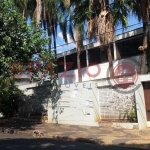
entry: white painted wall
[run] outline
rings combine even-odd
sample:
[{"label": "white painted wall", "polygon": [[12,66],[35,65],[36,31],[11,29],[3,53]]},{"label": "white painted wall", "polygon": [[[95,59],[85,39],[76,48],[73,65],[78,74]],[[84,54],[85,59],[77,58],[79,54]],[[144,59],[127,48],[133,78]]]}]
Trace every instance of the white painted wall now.
[{"label": "white painted wall", "polygon": [[[145,101],[144,97],[143,88],[141,85],[135,92],[135,96],[136,102],[137,113],[138,119],[139,129],[143,129],[147,127],[146,111],[145,106]],[[140,84],[141,84],[139,80],[137,83]]]},{"label": "white painted wall", "polygon": [[[137,82],[135,83],[135,87],[136,85],[140,85],[138,89],[136,90],[135,91],[135,96],[137,112],[138,119],[139,129],[143,129],[146,128],[149,123],[147,122],[145,104],[144,93],[143,91],[142,82],[146,81],[150,81],[150,75],[143,75],[139,76],[138,74],[137,78]],[[95,77],[90,77],[87,72],[87,68],[82,68],[82,81],[85,82],[90,81],[94,81],[98,80],[97,85],[100,86],[107,86],[109,85],[107,81],[105,79],[110,76],[109,75],[108,66],[109,66],[108,63],[104,63],[102,64],[98,64],[98,68],[99,66],[101,70],[99,74]],[[68,75],[74,75],[74,77],[61,77],[62,73],[59,74],[59,84],[63,86],[67,86],[61,84],[68,84],[66,83],[73,84],[83,84],[81,83],[77,83],[78,81],[78,74],[77,69],[75,70],[69,71],[65,74]],[[139,73],[140,67],[140,56],[135,56],[137,57],[133,57],[116,61],[114,61],[114,67],[121,63],[130,63],[134,66],[137,71],[137,73]],[[92,66],[88,68],[89,73],[93,74],[97,73],[97,66]],[[85,96],[86,94],[88,92],[85,92]]]},{"label": "white painted wall", "polygon": [[[81,83],[75,83],[60,85],[60,86],[56,91],[54,90],[51,94],[49,101],[48,110],[48,122],[51,123],[68,124],[77,125],[98,126],[101,119],[100,103],[101,99],[99,99],[99,88],[109,86],[108,81],[105,79],[97,79],[99,80],[85,81]],[[147,75],[143,75],[139,76],[137,81],[135,85],[140,85],[138,89],[135,90],[136,107],[137,109],[138,123],[139,129],[143,129],[149,126],[149,122],[147,122],[146,116],[145,103],[143,89],[141,82],[150,81],[150,76],[149,74]],[[20,89],[24,91],[25,95],[31,95],[35,94],[33,88],[38,87],[38,83],[33,83],[31,84],[19,86]],[[38,92],[40,93],[42,97],[38,100],[44,100],[43,97],[43,93]],[[35,100],[31,98],[30,102],[32,100],[35,105]],[[27,88],[31,88],[29,89],[27,91]],[[44,90],[44,88],[41,89]]]},{"label": "white painted wall", "polygon": [[[99,88],[104,87],[104,88],[109,85],[107,81],[108,80],[101,81],[103,80],[96,80],[92,81],[87,81],[80,83],[76,83],[61,85],[57,93],[53,95],[59,95],[58,99],[52,97],[48,107],[48,123],[68,124],[73,125],[78,125],[95,126],[99,126],[99,123],[101,120],[102,115],[104,115],[104,111],[102,113],[100,107],[103,102],[103,100],[99,98]],[[110,98],[105,101],[107,101],[106,106],[108,105],[109,106],[111,102],[112,104],[111,96]],[[120,96],[125,97],[130,94],[120,94],[118,93]],[[114,104],[113,105],[119,106],[118,102],[114,100]],[[119,116],[114,116],[110,119],[114,118],[115,119],[119,119]],[[106,94],[109,98],[109,88],[106,89],[108,89]],[[125,99],[121,99],[122,103],[125,102],[127,103]],[[126,126],[130,126],[131,125],[133,129],[134,124],[131,123],[130,125],[126,125]],[[110,111],[108,115],[114,115]],[[123,106],[123,108],[127,107],[128,106]],[[112,89],[110,89],[110,92],[112,92]],[[144,128],[144,126],[141,127]]]},{"label": "white painted wall", "polygon": [[[82,81],[93,81],[93,80],[109,78],[109,64],[107,63],[102,63],[97,65],[84,68],[82,68]],[[76,68],[75,70],[67,71],[68,72],[63,72],[58,74],[58,78],[59,84],[76,83],[78,82],[78,71]],[[134,56],[136,57],[131,57],[126,59],[122,59],[120,60],[114,61],[114,69],[118,64],[123,63],[128,63],[133,65],[137,71],[138,72],[139,72],[140,66],[140,56]]]},{"label": "white painted wall", "polygon": [[[38,87],[38,84],[36,83],[29,83],[31,84],[22,85],[18,85],[18,88],[24,92],[24,94],[28,96],[29,95],[35,94],[34,93],[34,92],[32,88],[35,88],[33,87]],[[32,89],[26,90],[29,88],[30,88]]]},{"label": "white painted wall", "polygon": [[86,82],[71,84],[61,85],[59,92],[60,96],[58,100],[54,101],[53,97],[50,104],[49,102],[48,113],[48,122],[51,123],[67,124],[78,125],[97,126],[98,126],[98,122],[100,119],[99,108],[96,84],[98,82],[92,81],[94,82]]}]

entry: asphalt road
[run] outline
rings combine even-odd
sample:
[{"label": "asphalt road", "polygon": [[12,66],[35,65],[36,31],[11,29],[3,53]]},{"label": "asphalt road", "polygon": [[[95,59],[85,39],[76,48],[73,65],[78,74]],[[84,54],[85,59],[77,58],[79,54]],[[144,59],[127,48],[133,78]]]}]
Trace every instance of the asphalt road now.
[{"label": "asphalt road", "polygon": [[[80,143],[76,142],[69,142],[65,141],[55,140],[44,138],[34,138],[26,136],[17,135],[13,134],[1,134],[0,132],[0,150],[128,150],[125,148],[121,148],[113,147],[105,146],[107,147],[102,146],[102,147],[91,144]],[[130,150],[132,149],[127,149]]]}]

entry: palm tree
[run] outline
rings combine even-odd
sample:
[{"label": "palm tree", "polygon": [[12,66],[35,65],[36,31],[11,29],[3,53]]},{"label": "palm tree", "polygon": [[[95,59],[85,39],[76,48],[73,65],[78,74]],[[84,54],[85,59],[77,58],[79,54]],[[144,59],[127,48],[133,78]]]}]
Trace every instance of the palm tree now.
[{"label": "palm tree", "polygon": [[[73,6],[74,7],[73,12],[70,14],[72,19],[76,22],[74,22],[75,38],[77,55],[77,60],[78,76],[78,82],[82,82],[82,73],[81,66],[80,57],[83,45],[84,33],[84,22],[86,18],[85,19],[85,15],[82,19],[77,20],[79,19],[76,19],[76,17],[79,17],[75,15],[82,10],[82,14],[84,12],[85,14],[86,10],[83,8],[87,8],[88,7],[84,7],[86,3],[85,2],[81,0],[77,2],[78,1],[72,0],[70,0],[70,6],[71,10]],[[87,4],[86,6],[88,6]]]},{"label": "palm tree", "polygon": [[74,34],[73,36],[72,32],[68,32],[70,33],[72,38],[75,42],[76,44],[77,56],[77,60],[78,76],[78,82],[82,82],[82,76],[81,67],[81,63],[80,58],[83,45],[84,33],[85,33],[84,28],[85,24],[86,26],[86,21],[90,15],[91,11],[89,9],[89,0],[84,0],[86,1],[81,0],[75,1],[77,0],[64,0],[67,1],[68,12],[72,23],[72,27],[71,25],[70,29],[74,30],[75,36],[74,38]]},{"label": "palm tree", "polygon": [[[84,32],[84,26],[86,21],[88,21],[88,25],[87,26],[88,30],[87,31],[89,39],[93,39],[92,38],[97,36],[97,38],[101,43],[106,45],[107,49],[110,72],[110,75],[113,76],[113,72],[112,68],[113,62],[110,46],[110,40],[114,35],[114,28],[118,21],[122,21],[120,22],[124,25],[128,24],[126,18],[128,14],[129,9],[128,8],[128,3],[127,5],[128,0],[114,0],[114,4],[110,6],[109,4],[109,0],[103,0],[99,1],[95,0],[79,0],[78,2],[75,0],[32,0],[32,1],[36,2],[36,7],[33,5],[32,9],[30,8],[32,11],[34,8],[34,18],[38,23],[41,19],[43,26],[44,24],[44,28],[48,30],[48,34],[52,37],[53,35],[54,48],[56,49],[57,24],[59,21],[60,25],[60,28],[62,31],[65,42],[67,43],[67,32],[69,32],[72,38],[73,39],[74,39],[74,35],[73,28],[75,31],[76,42],[77,56],[77,60],[78,72],[79,82],[82,81],[81,72],[80,60],[80,56],[83,44]],[[22,12],[24,12],[23,10],[29,10],[25,7],[30,5],[23,4],[22,6]],[[69,24],[69,26],[67,26],[66,19],[68,18],[70,19]],[[27,2],[31,2],[31,0],[25,1]],[[56,50],[55,51],[55,56],[56,54]],[[18,1],[22,1],[24,0],[20,0]],[[60,8],[62,9],[57,9]]]},{"label": "palm tree", "polygon": [[36,7],[33,15],[33,19],[36,20],[37,23],[40,24],[41,18],[41,10],[42,4],[41,0],[36,0]]},{"label": "palm tree", "polygon": [[99,1],[95,0],[87,0],[83,1],[81,0],[81,3],[76,7],[74,11],[74,15],[73,20],[74,18],[76,25],[80,24],[86,20],[88,22],[87,25],[87,35],[90,40],[94,38],[97,40],[107,48],[108,61],[109,61],[110,76],[113,77],[113,60],[111,52],[110,44],[110,40],[113,39],[114,35],[114,31],[116,26],[120,21],[124,27],[127,25],[127,17],[130,11],[131,5],[131,3],[128,3],[128,0],[123,0],[117,1],[119,0],[114,0],[114,4],[110,5],[109,0],[103,0]]},{"label": "palm tree", "polygon": [[[149,37],[148,33],[149,35],[149,29],[148,29],[150,17],[149,14],[150,16],[149,12],[150,0],[133,0],[134,4],[133,11],[133,13],[137,15],[139,21],[141,21],[142,19],[143,23],[143,30],[144,34],[143,39],[143,45],[141,46],[139,46],[139,50],[143,51],[142,57],[141,59],[140,74],[144,74],[145,72],[146,58],[147,56],[146,49],[149,54],[150,52],[148,51],[150,51],[148,46],[149,40],[148,36]],[[150,71],[150,69],[148,66],[148,71]]]},{"label": "palm tree", "polygon": [[14,0],[14,2],[21,12],[24,18],[25,17],[27,16],[27,10],[28,0]]},{"label": "palm tree", "polygon": [[[52,37],[51,38],[50,43],[50,46],[53,38],[53,42],[54,48],[55,56],[57,56],[56,47],[56,40],[57,30],[58,14],[58,0],[43,0],[42,7],[42,13],[41,20],[44,27],[44,29],[48,31],[48,36]],[[51,45],[50,48],[48,49],[51,49]]]},{"label": "palm tree", "polygon": [[25,17],[27,20],[29,16],[32,16],[35,10],[36,6],[36,0],[13,0],[14,4],[17,6],[18,10],[22,13],[23,17]]},{"label": "palm tree", "polygon": [[[57,26],[59,22],[59,19],[62,14],[65,10],[65,4],[63,0],[14,0],[14,2],[15,4],[23,15],[23,17],[29,18],[27,17],[29,16],[39,24],[41,24],[48,33],[48,36],[50,36],[53,41],[55,55],[57,55],[56,48],[56,42],[57,30]],[[49,49],[51,49],[51,42],[52,40],[50,40],[50,45]],[[64,37],[66,41],[65,34],[64,36]],[[64,31],[63,32],[64,34]]]},{"label": "palm tree", "polygon": [[[113,38],[114,34],[114,26],[113,17],[109,10],[109,2],[108,0],[104,0],[99,3],[100,8],[98,14],[98,18],[94,18],[97,24],[97,40],[99,40],[101,44],[106,45],[108,60],[109,63],[110,77],[113,77],[113,60],[111,52],[110,44],[110,40]],[[91,6],[91,7],[95,7],[93,6],[98,4],[97,3],[95,0],[96,3],[92,3]],[[89,38],[90,38],[91,31],[90,33],[88,30]]]}]

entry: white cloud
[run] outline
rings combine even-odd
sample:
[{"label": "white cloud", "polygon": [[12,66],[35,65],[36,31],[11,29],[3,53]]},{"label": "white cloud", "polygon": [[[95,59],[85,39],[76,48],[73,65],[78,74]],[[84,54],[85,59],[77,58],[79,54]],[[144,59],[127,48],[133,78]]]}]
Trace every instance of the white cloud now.
[{"label": "white cloud", "polygon": [[[67,33],[68,45],[70,47],[75,47],[75,43],[72,43],[73,41],[70,37],[69,33],[68,35]],[[87,39],[83,41],[83,45],[85,45],[89,44],[89,41]],[[63,41],[63,36],[61,32],[58,33],[58,37],[60,37]],[[69,43],[70,43],[70,44],[69,45]]]},{"label": "white cloud", "polygon": [[[76,44],[71,40],[73,39],[71,39],[69,34],[67,34],[68,44],[65,44],[67,43],[56,45],[60,47],[57,47],[57,53],[62,53],[62,52],[70,50],[76,48]],[[61,32],[59,32],[58,35],[59,39],[60,37],[62,41],[63,40],[64,42],[63,37],[63,36]],[[89,41],[88,40],[84,40],[83,43],[83,45],[85,45],[89,44]]]},{"label": "white cloud", "polygon": [[84,40],[83,43],[83,45],[85,45],[89,44],[89,41],[88,40]]},{"label": "white cloud", "polygon": [[[70,36],[71,35],[67,34],[67,37],[68,43],[74,42],[73,41]],[[59,36],[62,40],[63,38],[62,32],[59,32],[58,34],[58,38]]]},{"label": "white cloud", "polygon": [[60,50],[57,50],[57,53],[62,53],[64,51]]},{"label": "white cloud", "polygon": [[69,43],[71,44],[65,45],[73,49],[74,48],[77,46],[73,43]]},{"label": "white cloud", "polygon": [[59,36],[62,40],[63,38],[62,33],[60,31],[58,34],[58,38]]},{"label": "white cloud", "polygon": [[57,50],[61,48],[61,45],[56,45]]}]

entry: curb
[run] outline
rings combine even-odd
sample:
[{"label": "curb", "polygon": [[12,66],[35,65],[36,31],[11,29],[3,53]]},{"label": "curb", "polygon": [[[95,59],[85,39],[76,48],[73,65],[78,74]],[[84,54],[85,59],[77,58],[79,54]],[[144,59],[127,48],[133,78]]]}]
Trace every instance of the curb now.
[{"label": "curb", "polygon": [[[135,146],[129,145],[131,146],[125,145],[115,145],[111,144],[107,145],[109,144],[106,145],[105,143],[101,143],[98,139],[92,139],[84,138],[80,138],[65,136],[59,136],[57,135],[53,136],[48,135],[50,134],[45,134],[45,136],[43,137],[39,137],[42,138],[49,138],[55,140],[61,140],[63,141],[78,142],[92,144],[94,144],[98,146],[109,146],[122,148],[126,148],[141,150],[149,150],[149,148]],[[21,131],[9,128],[1,127],[0,128],[0,133],[13,134],[23,135],[35,137],[33,136],[33,132],[31,129],[31,133],[23,131]]]}]

